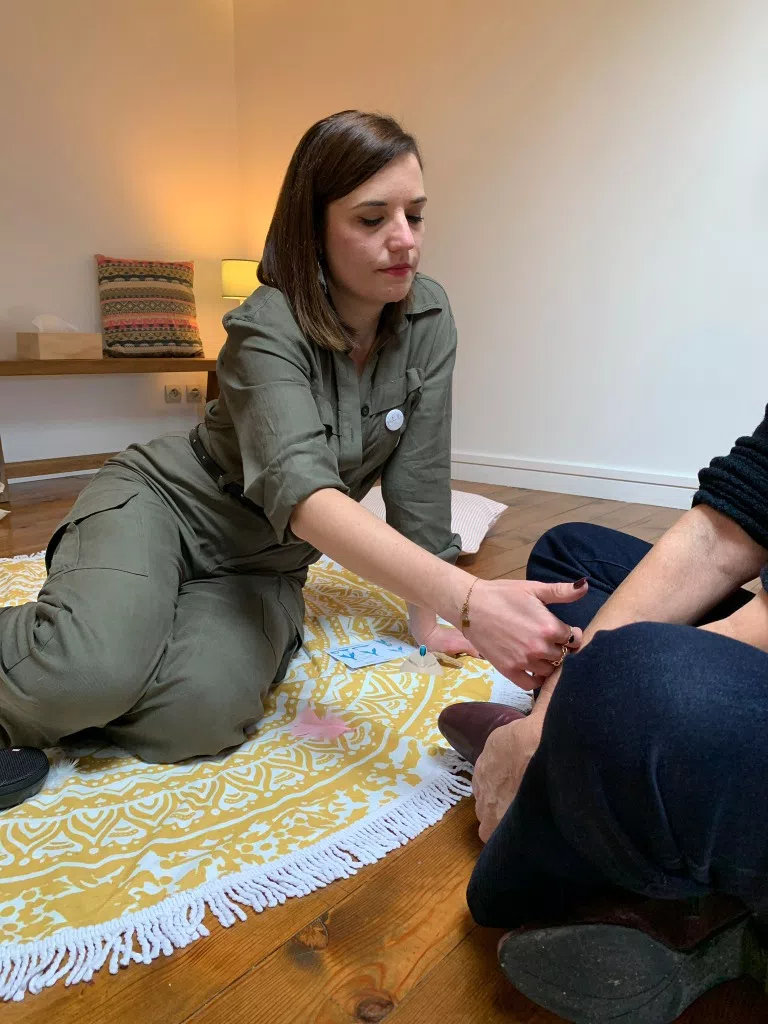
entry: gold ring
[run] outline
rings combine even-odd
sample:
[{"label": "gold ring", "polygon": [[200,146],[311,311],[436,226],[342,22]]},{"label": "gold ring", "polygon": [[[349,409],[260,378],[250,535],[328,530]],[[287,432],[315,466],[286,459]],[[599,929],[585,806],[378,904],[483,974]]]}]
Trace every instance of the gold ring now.
[{"label": "gold ring", "polygon": [[569,652],[567,646],[563,645],[561,647],[562,654],[560,659],[551,663],[555,668],[560,667],[563,663],[566,657]]}]

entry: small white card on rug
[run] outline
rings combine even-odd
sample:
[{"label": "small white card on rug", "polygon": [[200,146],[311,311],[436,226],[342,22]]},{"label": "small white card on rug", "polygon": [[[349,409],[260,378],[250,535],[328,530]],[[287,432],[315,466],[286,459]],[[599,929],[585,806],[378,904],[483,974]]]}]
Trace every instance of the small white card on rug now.
[{"label": "small white card on rug", "polygon": [[395,640],[384,638],[378,638],[371,641],[359,642],[329,648],[328,653],[331,657],[353,669],[359,669],[405,657],[413,653],[415,648],[405,643]]}]

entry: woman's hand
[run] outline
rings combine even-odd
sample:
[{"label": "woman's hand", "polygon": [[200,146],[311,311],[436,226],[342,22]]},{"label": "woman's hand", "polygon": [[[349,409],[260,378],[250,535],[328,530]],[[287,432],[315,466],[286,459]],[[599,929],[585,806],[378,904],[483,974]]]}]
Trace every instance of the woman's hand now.
[{"label": "woman's hand", "polygon": [[475,808],[479,823],[479,835],[482,842],[487,842],[491,834],[503,817],[516,795],[529,761],[537,749],[541,737],[542,717],[530,715],[528,717],[498,728],[491,733],[475,766],[472,784],[476,802]]},{"label": "woman's hand", "polygon": [[479,653],[472,643],[467,639],[461,631],[453,627],[444,627],[436,624],[433,630],[425,637],[417,637],[418,642],[426,646],[430,651],[441,652],[450,656],[467,655],[474,657],[479,657]]},{"label": "woman's hand", "polygon": [[[289,523],[294,534],[346,567],[404,598],[411,605],[435,612],[461,630],[461,610],[470,586],[474,586],[470,603],[471,631],[463,630],[473,647],[509,679],[528,689],[553,672],[554,663],[562,659],[562,646],[579,647],[582,632],[561,622],[546,609],[546,603],[569,603],[586,594],[586,580],[581,584],[547,584],[530,581],[476,581],[471,574],[424,551],[335,488],[323,488],[297,505]],[[525,671],[536,675],[537,682],[532,682]]]},{"label": "woman's hand", "polygon": [[[587,593],[587,582],[549,584],[532,581],[489,581],[477,580],[470,598],[469,616],[472,624],[467,634],[476,648],[505,676],[524,689],[534,688],[554,672],[563,655],[563,646],[575,651],[581,645],[582,631],[576,627],[571,627],[554,616],[545,606],[550,603],[559,604],[575,602]],[[533,673],[537,678],[532,680],[525,672]]]},{"label": "woman's hand", "polygon": [[409,604],[408,608],[411,632],[417,644],[426,646],[428,650],[441,652],[448,655],[455,656],[461,654],[466,654],[473,657],[479,657],[478,652],[472,643],[465,637],[461,631],[453,627],[444,627],[437,624],[436,616],[433,611]]}]

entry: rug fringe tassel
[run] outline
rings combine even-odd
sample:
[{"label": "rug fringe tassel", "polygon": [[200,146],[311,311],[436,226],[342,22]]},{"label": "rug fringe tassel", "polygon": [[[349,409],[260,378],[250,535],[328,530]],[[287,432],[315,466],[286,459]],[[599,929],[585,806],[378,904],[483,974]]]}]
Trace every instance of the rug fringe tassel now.
[{"label": "rug fringe tassel", "polygon": [[101,925],[65,930],[37,942],[0,946],[0,999],[20,1002],[28,991],[34,995],[62,980],[67,986],[90,980],[106,963],[111,974],[132,963],[150,963],[162,954],[167,956],[210,933],[203,922],[208,908],[225,928],[247,917],[245,907],[259,912],[285,902],[286,898],[305,895],[338,879],[349,877],[363,866],[372,864],[438,822],[450,807],[472,792],[470,782],[456,774],[470,767],[450,751],[436,759],[440,774],[411,796],[373,818],[360,823],[306,851],[289,855],[272,864],[245,870],[236,875],[204,884],[192,892],[171,896],[158,905]]},{"label": "rug fringe tassel", "polygon": [[25,554],[8,557],[1,560],[4,562],[11,562],[15,563],[25,561],[35,561],[45,557],[46,552],[44,550],[33,554]]}]

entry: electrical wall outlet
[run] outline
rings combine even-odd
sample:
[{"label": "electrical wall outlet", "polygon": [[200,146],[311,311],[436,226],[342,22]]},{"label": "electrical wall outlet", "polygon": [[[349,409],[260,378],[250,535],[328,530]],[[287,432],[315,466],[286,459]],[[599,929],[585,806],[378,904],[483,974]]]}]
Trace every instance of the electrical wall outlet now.
[{"label": "electrical wall outlet", "polygon": [[203,400],[203,391],[199,386],[193,385],[187,385],[186,390],[186,401],[189,403],[201,403]]},{"label": "electrical wall outlet", "polygon": [[182,389],[177,385],[165,385],[165,403],[182,403]]}]

